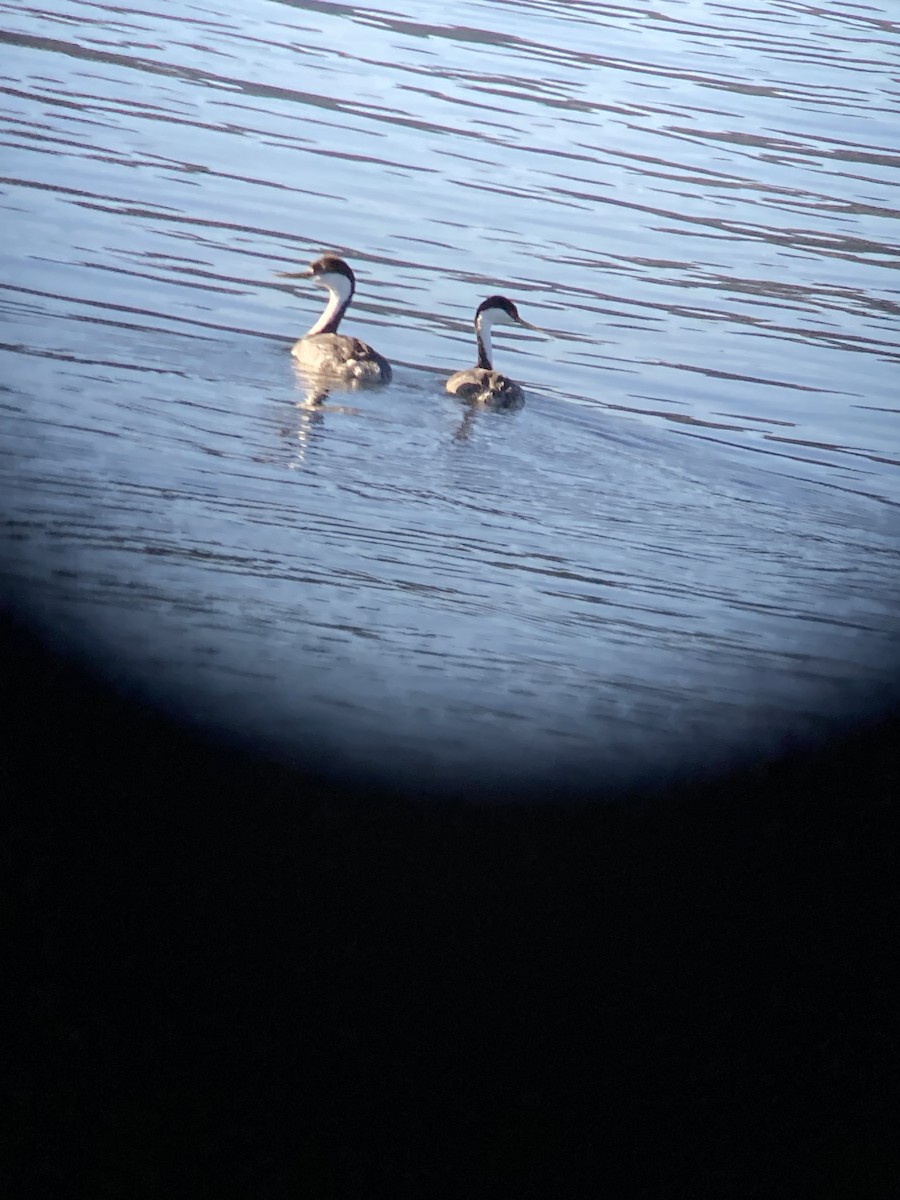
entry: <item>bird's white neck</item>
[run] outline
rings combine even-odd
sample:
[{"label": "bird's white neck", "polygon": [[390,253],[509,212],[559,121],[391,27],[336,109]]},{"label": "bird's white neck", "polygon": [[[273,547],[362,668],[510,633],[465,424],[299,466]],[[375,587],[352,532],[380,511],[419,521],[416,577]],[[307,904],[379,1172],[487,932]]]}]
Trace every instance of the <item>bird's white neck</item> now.
[{"label": "bird's white neck", "polygon": [[329,298],[324,311],[305,336],[307,337],[326,332],[331,333],[337,332],[343,314],[353,295],[353,283],[342,273],[329,273],[318,276],[317,282],[328,289]]},{"label": "bird's white neck", "polygon": [[478,366],[492,370],[492,352],[491,329],[494,317],[489,310],[479,316],[476,323],[476,332],[479,354]]}]

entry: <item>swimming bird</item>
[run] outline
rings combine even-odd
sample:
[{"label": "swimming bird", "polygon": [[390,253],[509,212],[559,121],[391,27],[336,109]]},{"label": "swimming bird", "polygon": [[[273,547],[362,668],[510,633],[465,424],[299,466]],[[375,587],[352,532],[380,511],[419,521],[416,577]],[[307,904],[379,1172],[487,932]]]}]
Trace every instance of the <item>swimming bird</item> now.
[{"label": "swimming bird", "polygon": [[524,320],[519,314],[515,304],[504,296],[492,295],[481,303],[475,313],[474,325],[478,349],[478,361],[475,367],[454,373],[446,382],[446,391],[468,400],[496,407],[509,407],[522,401],[523,393],[520,385],[501,373],[494,370],[492,364],[491,328],[495,325],[516,325],[539,332],[545,332]]},{"label": "swimming bird", "polygon": [[280,273],[281,278],[294,279],[309,278],[315,285],[328,289],[329,298],[321,315],[307,333],[294,343],[291,352],[298,366],[308,373],[327,376],[336,381],[351,385],[389,383],[393,374],[389,362],[362,340],[338,333],[338,327],[355,293],[356,281],[353,271],[344,260],[334,255],[326,254],[312,263],[307,270],[295,273]]}]

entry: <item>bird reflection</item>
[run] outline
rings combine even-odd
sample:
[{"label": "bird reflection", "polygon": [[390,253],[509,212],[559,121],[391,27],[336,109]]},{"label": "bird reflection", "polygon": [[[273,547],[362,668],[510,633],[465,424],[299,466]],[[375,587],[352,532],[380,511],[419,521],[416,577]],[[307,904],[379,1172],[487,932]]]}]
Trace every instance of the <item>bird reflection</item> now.
[{"label": "bird reflection", "polygon": [[469,404],[466,408],[461,421],[454,432],[453,437],[453,441],[465,441],[469,439],[477,419],[478,410],[475,405]]},{"label": "bird reflection", "polygon": [[478,420],[484,418],[486,414],[509,414],[515,412],[524,407],[524,400],[519,400],[514,403],[508,403],[502,406],[487,406],[476,401],[466,402],[462,419],[453,434],[453,440],[459,442],[467,441],[470,437]]},{"label": "bird reflection", "polygon": [[308,377],[297,369],[297,388],[303,392],[303,399],[295,404],[295,408],[299,419],[297,425],[283,430],[283,434],[295,439],[292,461],[288,464],[290,469],[300,469],[306,465],[308,453],[324,428],[326,414],[360,415],[361,410],[351,406],[326,403],[332,388],[326,382]]}]

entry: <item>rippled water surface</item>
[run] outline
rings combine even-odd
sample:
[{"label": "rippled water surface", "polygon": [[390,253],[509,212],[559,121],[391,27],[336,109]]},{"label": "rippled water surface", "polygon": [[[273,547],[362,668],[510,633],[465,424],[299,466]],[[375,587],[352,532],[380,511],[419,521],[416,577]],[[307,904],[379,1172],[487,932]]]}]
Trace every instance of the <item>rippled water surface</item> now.
[{"label": "rippled water surface", "polygon": [[[898,663],[900,196],[900,29],[893,4],[662,0],[655,6],[513,0],[375,6],[271,0],[145,1],[136,12],[99,1],[0,2],[0,55],[3,557],[6,595],[60,642],[86,650],[118,679],[181,712],[309,764],[463,788],[559,780],[587,766],[599,780],[709,764],[824,731],[835,717],[889,695]],[[343,328],[370,340],[395,366],[385,390],[332,394],[316,405],[292,368],[289,345],[319,314],[321,293],[278,279],[329,249],[355,267],[359,293]],[[499,291],[553,336],[495,333],[495,364],[525,385],[527,402],[518,412],[476,411],[442,391],[447,373],[474,362],[473,309]]]}]

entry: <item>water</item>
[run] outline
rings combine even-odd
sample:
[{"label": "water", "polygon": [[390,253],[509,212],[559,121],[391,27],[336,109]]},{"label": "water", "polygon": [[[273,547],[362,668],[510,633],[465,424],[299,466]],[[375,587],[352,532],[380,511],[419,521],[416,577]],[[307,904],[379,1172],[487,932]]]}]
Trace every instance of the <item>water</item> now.
[{"label": "water", "polygon": [[[182,5],[146,0],[139,11],[76,0],[1,3],[2,457],[5,594],[58,642],[86,653],[125,686],[278,757],[385,782],[468,790],[564,780],[586,768],[598,781],[707,767],[827,731],[838,718],[895,694],[900,478],[898,210],[900,29],[886,3],[710,2],[548,4],[542,0],[392,7],[229,0]],[[332,395],[310,408],[287,349],[319,314],[321,293],[277,279],[328,249],[346,256],[360,284],[345,330],[365,337],[394,363],[394,383],[384,391]],[[471,315],[482,297],[499,290],[553,337],[496,333],[495,363],[525,385],[528,403],[517,413],[475,412],[442,391],[445,375],[474,361]]]}]

